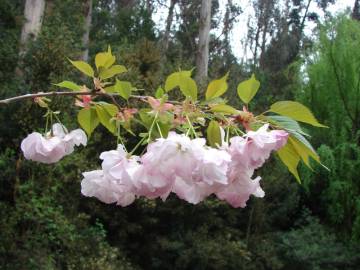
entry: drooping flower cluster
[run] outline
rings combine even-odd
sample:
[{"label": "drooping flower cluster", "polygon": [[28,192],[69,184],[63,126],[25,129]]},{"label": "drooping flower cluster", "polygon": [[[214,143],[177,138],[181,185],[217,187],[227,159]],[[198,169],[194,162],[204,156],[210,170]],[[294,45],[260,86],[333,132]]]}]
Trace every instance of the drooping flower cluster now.
[{"label": "drooping flower cluster", "polygon": [[65,156],[71,154],[74,150],[74,145],[78,146],[81,144],[86,146],[87,142],[87,138],[85,133],[82,129],[78,129],[68,132],[66,128],[62,125],[58,123],[55,123],[50,131],[44,136],[38,132],[34,132],[30,134],[23,140],[21,144],[21,148],[26,159],[49,164],[57,162]]},{"label": "drooping flower cluster", "polygon": [[194,204],[200,202],[213,193],[220,199],[226,201],[234,207],[245,207],[250,195],[263,197],[264,193],[259,183],[261,177],[252,178],[255,169],[261,167],[272,151],[280,148],[286,143],[288,134],[281,130],[268,131],[268,124],[255,131],[250,131],[243,137],[238,136],[231,138],[230,145],[224,144],[223,148],[217,149],[206,146],[204,138],[191,139],[185,135],[170,132],[167,138],[160,138],[148,145],[146,153],[142,156],[130,156],[120,144],[117,150],[104,152],[99,156],[103,160],[102,169],[83,173],[84,178],[81,185],[83,195],[97,198],[106,203],[116,203],[122,206],[126,206],[132,203],[136,197],[144,196],[151,199],[159,197],[165,200],[171,192],[175,193],[178,197]]}]

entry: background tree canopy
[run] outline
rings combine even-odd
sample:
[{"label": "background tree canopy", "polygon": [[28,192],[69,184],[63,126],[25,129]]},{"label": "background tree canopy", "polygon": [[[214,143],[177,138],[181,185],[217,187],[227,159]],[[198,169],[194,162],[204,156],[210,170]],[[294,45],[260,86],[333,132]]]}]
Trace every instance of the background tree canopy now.
[{"label": "background tree canopy", "polygon": [[[81,171],[98,167],[98,156],[101,151],[114,148],[117,142],[105,131],[94,134],[88,147],[80,150],[55,165],[47,166],[24,160],[19,145],[26,134],[43,126],[42,112],[30,101],[0,106],[0,269],[265,269],[357,269],[360,262],[360,32],[360,2],[355,0],[352,10],[334,17],[326,11],[332,1],[253,0],[251,4],[255,12],[248,20],[248,35],[244,42],[247,58],[242,60],[235,57],[230,45],[232,30],[243,10],[237,1],[226,0],[224,16],[219,15],[220,1],[212,0],[210,7],[209,29],[213,29],[209,40],[198,38],[203,31],[208,31],[204,25],[204,1],[198,0],[147,1],[143,0],[34,0],[0,0],[0,98],[34,92],[56,90],[54,84],[68,78],[79,83],[83,80],[66,59],[93,59],[97,52],[106,50],[108,43],[121,63],[130,69],[126,78],[145,93],[153,93],[166,76],[180,67],[185,70],[197,66],[199,84],[220,77],[230,70],[229,91],[225,94],[230,104],[239,107],[235,84],[255,73],[262,83],[254,105],[260,111],[268,104],[280,99],[295,99],[310,107],[321,122],[330,127],[326,130],[316,130],[307,125],[307,131],[323,162],[331,171],[314,164],[312,172],[299,168],[304,183],[300,185],[274,157],[261,171],[262,184],[267,196],[263,199],[252,198],[245,209],[235,209],[213,198],[194,206],[172,197],[165,202],[142,199],[125,208],[103,204],[95,199],[80,196]],[[69,98],[53,98],[52,105],[61,110],[66,127],[75,128],[76,109]],[[160,8],[167,9],[165,29],[158,29],[153,13]],[[43,19],[25,29],[27,14],[31,11]],[[320,22],[319,15],[309,9],[310,4],[318,5],[317,11],[325,11],[326,19]],[[311,35],[305,35],[304,28],[311,21],[317,25]],[[202,44],[208,45],[208,59],[204,50]],[[131,145],[135,143],[130,135],[126,142]]]}]

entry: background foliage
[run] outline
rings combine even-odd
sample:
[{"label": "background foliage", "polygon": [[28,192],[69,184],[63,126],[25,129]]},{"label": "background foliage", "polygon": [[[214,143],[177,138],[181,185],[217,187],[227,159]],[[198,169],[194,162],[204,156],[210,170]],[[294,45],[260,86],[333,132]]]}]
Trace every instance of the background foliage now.
[{"label": "background foliage", "polygon": [[[301,170],[303,184],[299,185],[278,162],[271,160],[261,171],[266,198],[260,199],[252,198],[246,209],[234,209],[212,198],[196,206],[190,205],[171,196],[167,202],[140,200],[125,208],[103,204],[95,199],[81,197],[80,192],[81,171],[98,168],[98,153],[115,147],[116,141],[105,131],[95,133],[88,147],[80,150],[53,166],[40,165],[23,159],[19,147],[21,140],[27,133],[44,127],[42,112],[30,101],[0,107],[0,269],[305,269],[357,269],[360,262],[359,248],[360,238],[360,90],[360,23],[346,14],[330,18],[316,29],[319,38],[302,36],[301,10],[305,7],[303,1],[291,1],[292,12],[285,15],[276,11],[276,0],[272,9],[262,5],[263,1],[254,1],[258,12],[255,18],[261,24],[265,15],[271,23],[273,34],[261,53],[244,62],[235,58],[226,39],[211,38],[210,77],[218,78],[230,70],[228,98],[233,106],[240,106],[234,98],[236,94],[236,84],[255,71],[262,85],[253,105],[260,111],[273,101],[284,99],[296,99],[310,107],[321,122],[329,126],[328,130],[316,130],[306,126],[323,162],[331,171],[315,165],[313,172]],[[138,88],[145,89],[145,94],[154,92],[165,76],[179,68],[189,69],[193,66],[198,25],[190,11],[198,8],[200,1],[179,1],[180,13],[177,18],[178,27],[172,30],[172,37],[167,52],[161,51],[162,33],[156,28],[146,1],[126,6],[124,1],[96,0],[93,4],[93,19],[90,35],[90,58],[110,44],[119,61],[129,69],[128,79]],[[49,1],[40,35],[31,43],[23,59],[19,59],[19,40],[23,17],[23,0],[1,0],[0,7],[0,98],[31,92],[55,90],[51,84],[68,78],[78,82],[83,80],[66,60],[79,58],[83,49],[80,38],[83,33],[84,16],[81,11],[85,1]],[[67,127],[75,127],[76,108],[71,107],[71,98],[54,99],[52,105],[61,110],[66,108],[61,115]],[[241,14],[241,6],[231,8],[232,14]],[[215,15],[212,19],[214,27],[220,22]],[[218,6],[217,1],[213,1],[214,15]],[[22,71],[20,75],[15,70],[20,67]],[[130,136],[127,143],[133,143]],[[166,61],[161,57],[165,52]]]}]

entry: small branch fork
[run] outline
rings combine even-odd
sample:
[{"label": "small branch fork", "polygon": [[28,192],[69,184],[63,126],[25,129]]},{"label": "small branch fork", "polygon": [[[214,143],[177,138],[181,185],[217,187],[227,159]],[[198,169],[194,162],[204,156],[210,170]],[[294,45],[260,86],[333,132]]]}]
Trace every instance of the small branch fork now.
[{"label": "small branch fork", "polygon": [[[98,91],[86,91],[88,92],[80,91],[68,91],[58,92],[52,91],[54,92],[40,92],[32,94],[27,94],[13,97],[1,100],[0,99],[0,104],[8,104],[12,102],[18,101],[26,99],[33,99],[39,97],[43,97],[64,96],[78,96],[82,95],[99,96],[106,96],[112,98],[110,99],[115,99],[113,98],[121,95],[117,93],[106,93]],[[129,97],[137,99],[144,100],[148,97],[146,96],[132,95]]]}]

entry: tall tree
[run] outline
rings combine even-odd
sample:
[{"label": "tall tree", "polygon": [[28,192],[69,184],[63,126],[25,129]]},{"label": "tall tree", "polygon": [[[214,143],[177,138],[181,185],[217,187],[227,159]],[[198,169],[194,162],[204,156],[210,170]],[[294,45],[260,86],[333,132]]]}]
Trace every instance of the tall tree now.
[{"label": "tall tree", "polygon": [[92,19],[92,0],[87,0],[85,4],[85,10],[84,14],[85,18],[85,22],[84,29],[85,31],[83,35],[82,42],[84,49],[83,53],[82,58],[84,61],[88,61],[89,49],[89,37]]},{"label": "tall tree", "polygon": [[22,28],[20,43],[21,44],[20,49],[20,54],[26,52],[27,47],[29,39],[36,39],[41,29],[42,21],[44,13],[45,7],[45,0],[26,0],[25,5],[24,12],[25,22]]},{"label": "tall tree", "polygon": [[197,80],[200,82],[206,79],[208,74],[209,49],[210,30],[211,24],[210,26],[211,18],[211,2],[213,1],[207,0],[202,0],[201,5],[200,13],[199,32],[199,39],[197,53],[196,61],[197,75]]}]

